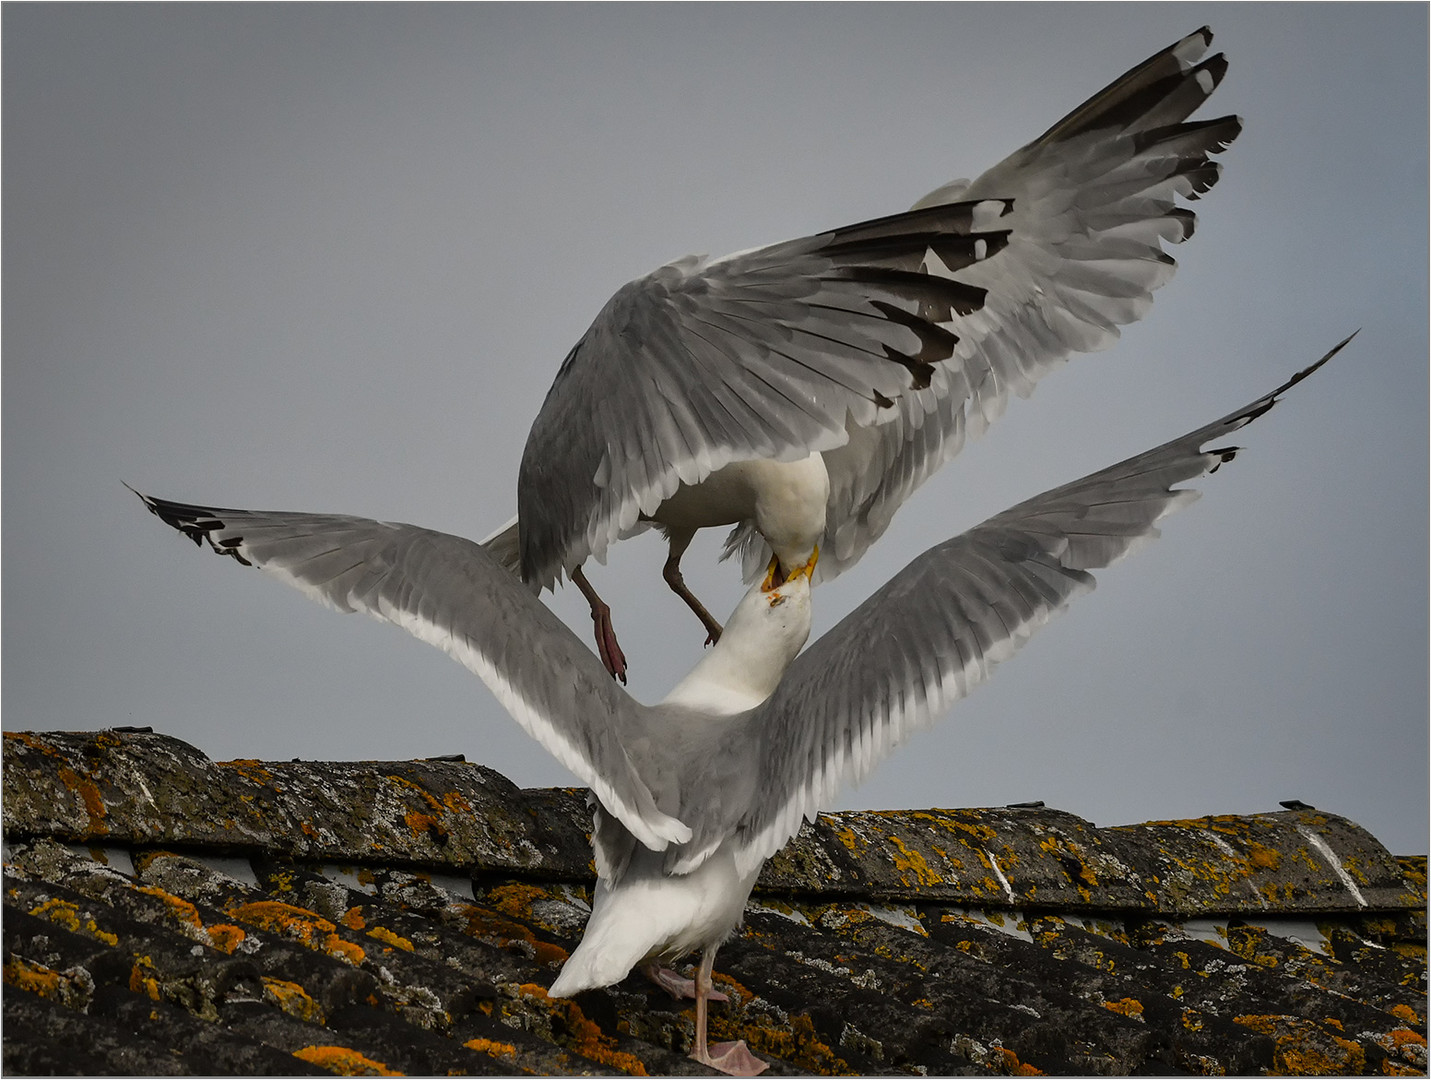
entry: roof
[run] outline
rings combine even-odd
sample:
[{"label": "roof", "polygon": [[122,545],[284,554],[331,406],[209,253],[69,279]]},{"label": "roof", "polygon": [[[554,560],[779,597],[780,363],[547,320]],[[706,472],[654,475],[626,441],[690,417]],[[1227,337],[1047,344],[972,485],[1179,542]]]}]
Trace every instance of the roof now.
[{"label": "roof", "polygon": [[[582,932],[594,879],[583,790],[517,788],[494,770],[456,759],[391,762],[215,762],[185,743],[144,729],[4,734],[4,1068],[8,1073],[308,1074],[707,1074],[688,1057],[694,1011],[638,976],[567,1002],[543,992]],[[781,1074],[1426,1073],[1426,857],[1394,857],[1354,822],[1312,809],[1101,828],[1068,813],[1040,806],[823,814],[764,868],[741,930],[717,955],[717,984],[732,1000],[712,1010],[712,1038],[742,1037]]]}]

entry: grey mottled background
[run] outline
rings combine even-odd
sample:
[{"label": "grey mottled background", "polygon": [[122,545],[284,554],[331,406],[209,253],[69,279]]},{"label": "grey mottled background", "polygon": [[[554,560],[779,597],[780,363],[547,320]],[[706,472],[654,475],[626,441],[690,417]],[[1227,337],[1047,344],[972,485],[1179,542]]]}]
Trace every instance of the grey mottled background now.
[{"label": "grey mottled background", "polygon": [[[4,6],[4,724],[13,730],[149,723],[218,757],[402,758],[460,751],[530,785],[570,782],[468,673],[434,650],[365,619],[343,619],[168,532],[122,486],[219,505],[359,513],[481,537],[509,517],[524,434],[562,357],[618,285],[692,250],[719,254],[900,210],[950,177],[978,173],[1145,56],[1207,21],[1232,65],[1210,113],[1239,112],[1247,126],[1151,314],[1109,352],[1075,358],[926,486],[860,567],[817,594],[818,632],[928,546],[1023,498],[1184,432],[1270,389],[1357,326],[1357,343],[1241,437],[1247,453],[1202,484],[1204,500],[1166,522],[1163,539],[1119,566],[970,699],[889,759],[843,806],[983,805],[1038,798],[1101,823],[1266,810],[1293,796],[1361,821],[1397,852],[1427,851],[1427,9],[1425,5],[881,6]],[[657,537],[625,543],[592,577],[612,601],[639,697],[659,698],[700,654],[702,632],[660,582]],[[687,558],[688,578],[722,615],[742,591],[712,532]],[[554,601],[584,639],[590,623],[574,589]]]}]

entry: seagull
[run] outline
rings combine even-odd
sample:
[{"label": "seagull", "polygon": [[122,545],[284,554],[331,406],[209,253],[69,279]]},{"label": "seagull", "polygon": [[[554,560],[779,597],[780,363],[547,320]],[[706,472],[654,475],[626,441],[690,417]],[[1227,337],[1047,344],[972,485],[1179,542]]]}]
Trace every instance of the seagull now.
[{"label": "seagull", "polygon": [[857,561],[915,489],[1003,410],[1010,391],[1027,397],[1037,379],[1070,355],[1111,346],[1123,325],[1141,318],[1176,266],[1163,247],[1190,237],[1196,217],[1176,201],[1196,199],[1216,182],[1221,168],[1213,160],[1242,130],[1238,117],[1187,120],[1218,86],[1228,66],[1222,54],[1202,59],[1213,37],[1205,26],[1137,66],[978,179],[951,181],[898,214],[712,260],[700,255],[678,259],[618,289],[561,365],[528,436],[518,475],[517,516],[488,540],[492,552],[538,592],[568,575],[590,603],[598,652],[610,674],[624,682],[627,669],[607,606],[583,574],[586,559],[604,560],[611,542],[657,526],[670,546],[662,575],[717,641],[722,628],[684,583],[679,561],[698,529],[735,524],[722,557],[740,553],[744,577],[772,589],[798,568],[818,569],[825,580]]},{"label": "seagull", "polygon": [[415,526],[334,515],[218,509],[138,495],[152,513],[196,542],[276,577],[339,612],[365,612],[442,649],[478,675],[524,729],[590,787],[594,812],[593,843],[598,879],[588,926],[548,992],[561,997],[619,982],[631,972],[699,950],[692,1058],[733,1075],[754,1075],[767,1066],[742,1042],[711,1045],[706,1038],[715,951],[737,927],[761,866],[848,783],[857,783],[912,732],[933,722],[1073,599],[1094,586],[1092,573],[1159,534],[1155,522],[1198,496],[1175,485],[1214,471],[1238,452],[1232,445],[1203,449],[1258,418],[1345,345],[1345,341],[1271,393],[1181,438],[1023,502],[926,551],[802,654],[811,627],[811,573],[803,567],[774,587],[752,586],[732,613],[722,637],[662,703],[644,706],[616,685],[592,651],[479,543]]}]

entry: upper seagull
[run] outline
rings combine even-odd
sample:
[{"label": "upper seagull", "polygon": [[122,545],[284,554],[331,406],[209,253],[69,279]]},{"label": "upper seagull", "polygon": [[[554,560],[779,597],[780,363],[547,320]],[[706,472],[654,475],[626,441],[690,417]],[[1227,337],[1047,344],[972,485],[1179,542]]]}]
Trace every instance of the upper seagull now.
[{"label": "upper seagull", "polygon": [[743,598],[720,641],[660,705],[642,706],[619,688],[570,630],[477,543],[417,527],[341,516],[215,509],[140,496],[155,514],[199,543],[266,571],[338,611],[365,611],[443,649],[479,675],[520,724],[593,789],[597,884],[591,920],[550,991],[559,997],[620,981],[633,968],[701,949],[692,1057],[732,1073],[755,1073],[765,1066],[741,1043],[707,1046],[706,1017],[715,951],[738,924],[761,865],[848,782],[857,782],[911,732],[936,718],[1094,581],[1091,574],[1157,534],[1156,520],[1196,497],[1196,491],[1173,486],[1216,469],[1237,451],[1229,446],[1203,447],[1249,424],[1337,350],[1279,388],[1221,419],[1153,450],[1028,500],[925,552],[800,656],[810,628],[810,575],[800,571],[769,591],[754,585]]},{"label": "upper seagull", "polygon": [[1241,130],[1236,116],[1188,122],[1227,71],[1222,54],[1203,59],[1213,35],[1204,27],[1140,64],[976,180],[950,182],[899,214],[717,259],[686,256],[620,288],[565,359],[531,429],[519,470],[516,520],[488,540],[491,552],[533,588],[552,587],[565,571],[592,604],[598,649],[609,672],[624,680],[626,667],[606,608],[580,569],[588,557],[603,560],[611,542],[657,524],[671,545],[663,576],[701,618],[713,642],[722,628],[683,584],[678,561],[699,528],[735,523],[725,552],[741,551],[747,581],[768,567],[767,588],[818,558],[818,575],[828,578],[857,561],[913,491],[1004,407],[1009,390],[1026,397],[1037,379],[1071,353],[1110,346],[1122,325],[1140,319],[1176,266],[1163,247],[1191,236],[1195,215],[1176,203],[1208,191],[1220,173],[1210,156],[1226,148]]}]

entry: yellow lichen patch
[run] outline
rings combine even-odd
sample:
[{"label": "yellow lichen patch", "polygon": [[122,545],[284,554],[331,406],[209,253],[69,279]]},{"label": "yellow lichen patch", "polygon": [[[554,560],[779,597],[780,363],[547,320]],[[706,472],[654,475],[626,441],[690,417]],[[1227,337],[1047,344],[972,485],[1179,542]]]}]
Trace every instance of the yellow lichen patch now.
[{"label": "yellow lichen patch", "polygon": [[80,922],[77,905],[71,902],[52,897],[28,911],[31,916],[43,917],[76,933],[80,932]]},{"label": "yellow lichen patch", "polygon": [[753,1051],[776,1057],[819,1075],[851,1074],[852,1068],[836,1054],[831,1046],[818,1038],[813,1023],[807,1014],[791,1015],[788,1024],[757,1022],[750,1023],[738,1028],[728,1022],[725,1016],[713,1013],[710,1020],[711,1026],[724,1038],[744,1038]]},{"label": "yellow lichen patch", "polygon": [[1421,1019],[1414,1009],[1405,1004],[1396,1004],[1391,1006],[1388,1010],[1391,1014],[1404,1021],[1410,1024],[1421,1024]]},{"label": "yellow lichen patch", "polygon": [[61,974],[48,967],[12,955],[3,963],[3,981],[6,985],[44,997],[58,999],[60,995]]},{"label": "yellow lichen patch", "polygon": [[454,790],[443,793],[441,802],[449,812],[460,814],[468,814],[472,813],[472,807],[461,792]]},{"label": "yellow lichen patch", "polygon": [[1390,1034],[1393,1045],[1399,1050],[1405,1046],[1412,1045],[1425,1048],[1427,1044],[1425,1037],[1408,1028],[1397,1028],[1392,1030]]},{"label": "yellow lichen patch", "polygon": [[38,905],[28,913],[33,916],[46,917],[51,921],[75,933],[85,933],[110,946],[118,945],[117,935],[101,929],[93,918],[87,918],[82,921],[76,904],[57,898],[53,898]]},{"label": "yellow lichen patch", "polygon": [[240,922],[250,923],[264,929],[282,934],[310,948],[321,951],[355,966],[360,965],[366,954],[362,948],[344,940],[336,932],[335,924],[312,911],[276,901],[256,901],[249,903],[230,905],[227,910],[231,917]]},{"label": "yellow lichen patch", "polygon": [[1275,1015],[1242,1015],[1233,1017],[1233,1022],[1273,1038],[1273,1072],[1285,1075],[1361,1074],[1365,1072],[1365,1052],[1359,1044],[1328,1031],[1314,1022],[1291,1016]]},{"label": "yellow lichen patch", "polygon": [[835,837],[851,851],[857,854],[862,854],[864,846],[856,836],[852,828],[846,826],[833,830]]},{"label": "yellow lichen patch", "polygon": [[531,983],[518,987],[521,994],[537,1003],[552,1016],[554,1031],[565,1030],[565,1036],[558,1039],[566,1048],[584,1057],[634,1076],[649,1076],[643,1062],[634,1055],[618,1050],[615,1039],[602,1032],[599,1026],[586,1017],[578,1005],[568,999],[550,997],[544,988]]},{"label": "yellow lichen patch", "polygon": [[301,1020],[320,1024],[324,1022],[323,1011],[316,1001],[308,994],[300,984],[267,976],[262,976],[264,998],[287,1014]]},{"label": "yellow lichen patch", "polygon": [[1200,1031],[1204,1026],[1204,1021],[1201,1012],[1195,1009],[1185,1008],[1182,1013],[1181,1020],[1183,1026],[1190,1031]]},{"label": "yellow lichen patch", "polygon": [[141,956],[136,958],[132,966],[128,985],[131,992],[144,993],[154,1001],[162,1000],[157,977],[146,972],[153,972],[152,962],[148,956]]},{"label": "yellow lichen patch", "polygon": [[485,1053],[495,1058],[508,1057],[515,1055],[516,1049],[514,1044],[500,1042],[484,1038],[474,1038],[463,1043],[464,1047],[480,1053]]},{"label": "yellow lichen patch", "polygon": [[512,917],[521,918],[532,918],[532,902],[549,898],[550,893],[540,886],[517,883],[509,883],[488,889],[483,898],[485,905]]},{"label": "yellow lichen patch", "polygon": [[410,830],[415,837],[429,836],[435,834],[439,836],[445,836],[448,830],[435,816],[415,811],[409,811],[403,816]]},{"label": "yellow lichen patch", "polygon": [[237,759],[231,761],[214,763],[216,767],[231,769],[252,782],[266,786],[273,786],[275,790],[281,790],[272,783],[273,779],[272,773],[257,759]]},{"label": "yellow lichen patch", "polygon": [[361,931],[366,928],[366,921],[363,915],[363,905],[355,905],[347,910],[339,921],[345,926],[352,930]]},{"label": "yellow lichen patch", "polygon": [[1004,1068],[1008,1075],[1021,1076],[1031,1076],[1046,1075],[1043,1071],[1033,1066],[1021,1062],[1015,1052],[1001,1046],[996,1045],[990,1048],[1003,1058]]},{"label": "yellow lichen patch", "polygon": [[347,1047],[311,1045],[294,1052],[293,1056],[342,1076],[401,1076],[406,1074],[388,1068],[383,1064]]},{"label": "yellow lichen patch", "polygon": [[563,963],[569,956],[566,950],[557,945],[539,940],[531,929],[496,912],[476,905],[459,905],[458,909],[466,916],[466,932],[471,936],[498,947],[522,953],[543,964],[552,965]]},{"label": "yellow lichen patch", "polygon": [[404,951],[411,952],[415,950],[412,942],[381,926],[375,926],[367,931],[367,936]]},{"label": "yellow lichen patch", "polygon": [[1142,1019],[1144,1008],[1142,1003],[1131,997],[1127,997],[1114,1001],[1102,1001],[1101,1006],[1110,1011],[1135,1019]]},{"label": "yellow lichen patch", "polygon": [[1255,842],[1249,842],[1248,861],[1254,867],[1260,869],[1275,870],[1280,866],[1282,859],[1281,851]]},{"label": "yellow lichen patch", "polygon": [[364,960],[366,955],[364,950],[358,945],[345,941],[335,933],[328,933],[323,940],[322,948],[327,954],[343,961],[354,967],[360,966]]},{"label": "yellow lichen patch", "polygon": [[213,924],[205,928],[205,932],[209,938],[213,947],[231,955],[246,936],[245,931],[238,927],[230,924]]},{"label": "yellow lichen patch", "polygon": [[137,891],[156,897],[164,902],[172,916],[178,921],[194,928],[201,928],[203,923],[194,904],[157,886],[144,885],[137,887]]},{"label": "yellow lichen patch", "polygon": [[58,777],[65,786],[80,797],[89,818],[90,829],[97,835],[104,835],[108,833],[108,827],[104,820],[107,815],[107,809],[97,784],[90,778],[81,776],[68,766],[61,766],[57,771]]},{"label": "yellow lichen patch", "polygon": [[734,1006],[738,1007],[754,999],[757,995],[732,977],[718,972],[712,972],[712,982],[722,987]]},{"label": "yellow lichen patch", "polygon": [[[893,859],[895,868],[901,875],[901,883],[908,887],[916,885],[926,887],[943,884],[943,879],[929,867],[926,860],[920,852],[909,849],[899,837],[891,835],[885,839],[896,849]],[[908,877],[909,872],[914,874],[916,880],[912,883]]]},{"label": "yellow lichen patch", "polygon": [[40,751],[50,756],[57,756],[57,752],[54,747],[44,741],[31,732],[15,731],[4,731],[3,735],[4,739],[14,741]]}]

